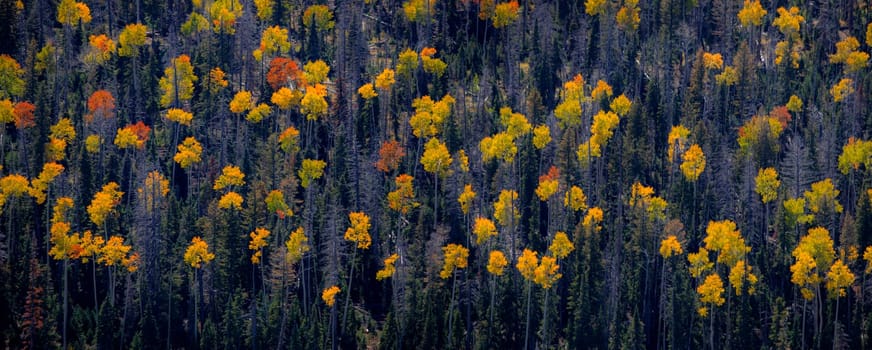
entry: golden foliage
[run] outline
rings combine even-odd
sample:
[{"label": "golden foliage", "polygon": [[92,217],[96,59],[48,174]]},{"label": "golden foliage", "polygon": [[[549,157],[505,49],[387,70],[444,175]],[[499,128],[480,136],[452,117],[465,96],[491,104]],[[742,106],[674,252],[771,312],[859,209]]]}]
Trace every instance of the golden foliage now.
[{"label": "golden foliage", "polygon": [[422,61],[422,65],[425,72],[433,74],[437,77],[441,77],[448,65],[441,59],[431,57],[438,51],[434,48],[430,47],[426,47],[421,50],[420,55]]},{"label": "golden foliage", "polygon": [[209,6],[209,12],[213,25],[213,31],[217,33],[222,33],[231,35],[235,33],[235,25],[238,18],[242,16],[243,12],[243,7],[239,0],[216,0]]},{"label": "golden foliage", "polygon": [[420,204],[414,200],[415,196],[413,182],[414,178],[407,174],[401,174],[395,178],[396,190],[389,192],[387,196],[388,204],[391,209],[399,212],[404,215],[408,214],[409,211]]},{"label": "golden foliage", "polygon": [[421,157],[420,162],[423,166],[424,170],[439,177],[444,178],[452,173],[450,167],[453,161],[446,145],[436,138],[432,138],[425,144],[423,154]]},{"label": "golden foliage", "polygon": [[573,186],[564,194],[564,206],[569,208],[574,211],[583,211],[587,209],[587,198],[585,194],[581,188],[577,186]]},{"label": "golden foliage", "polygon": [[57,20],[63,25],[70,26],[74,26],[80,23],[89,23],[92,19],[90,12],[90,10],[86,4],[82,2],[77,2],[73,0],[61,0],[57,8]]},{"label": "golden foliage", "polygon": [[290,126],[282,132],[279,136],[278,140],[280,147],[284,152],[289,153],[294,153],[299,151],[299,137],[300,131],[293,127],[294,126]]},{"label": "golden foliage", "polygon": [[376,274],[376,280],[380,281],[388,278],[392,277],[395,272],[396,272],[395,263],[398,258],[398,254],[392,254],[392,255],[384,259],[384,268],[380,269]]},{"label": "golden foliage", "polygon": [[558,168],[551,166],[549,169],[548,173],[544,174],[539,177],[539,182],[535,192],[541,201],[546,201],[556,193],[558,189],[559,185],[559,178],[560,174]]},{"label": "golden foliage", "polygon": [[487,162],[493,159],[500,159],[507,163],[511,163],[513,162],[518,151],[517,145],[515,144],[512,136],[506,132],[501,132],[491,136],[487,136],[480,141],[479,147],[482,154],[483,161]]},{"label": "golden foliage", "polygon": [[319,178],[323,175],[326,162],[321,160],[308,159],[304,159],[301,167],[298,171],[298,175],[301,181],[301,186],[307,189],[311,181]]},{"label": "golden foliage", "polygon": [[119,43],[118,52],[119,56],[129,57],[134,56],[138,56],[140,47],[145,45],[147,37],[147,27],[140,23],[136,23],[132,24],[129,24],[124,27],[120,33],[118,43]]},{"label": "golden foliage", "polygon": [[65,141],[70,142],[74,140],[76,136],[76,132],[74,127],[70,118],[61,118],[57,123],[51,126],[50,131],[50,137],[60,139]]},{"label": "golden foliage", "polygon": [[265,199],[265,204],[266,202],[268,212],[275,213],[278,215],[280,219],[284,219],[285,216],[293,216],[293,211],[289,207],[284,198],[284,193],[280,190],[271,190]]},{"label": "golden foliage", "polygon": [[101,191],[97,192],[87,209],[90,218],[93,223],[98,226],[102,226],[107,216],[115,207],[119,202],[124,193],[124,192],[119,191],[120,186],[114,182],[110,182],[102,187]]},{"label": "golden foliage", "polygon": [[333,307],[335,303],[335,296],[340,292],[340,288],[335,285],[324,289],[322,292],[321,298],[328,307]]},{"label": "golden foliage", "polygon": [[533,129],[533,137],[532,141],[535,148],[540,150],[544,148],[552,140],[550,128],[546,125],[542,124],[537,126]]},{"label": "golden foliage", "polygon": [[446,94],[438,101],[432,100],[430,96],[426,95],[415,99],[412,104],[415,109],[415,113],[410,117],[409,122],[413,130],[413,134],[417,137],[436,137],[442,130],[444,123],[450,115],[452,107],[456,100],[450,95]]},{"label": "golden foliage", "polygon": [[464,214],[468,214],[471,207],[472,203],[476,196],[476,192],[473,191],[471,184],[466,184],[462,193],[458,196],[458,201]]},{"label": "golden foliage", "polygon": [[567,257],[575,248],[574,244],[569,239],[566,233],[561,231],[557,231],[553,239],[551,244],[548,248],[549,252],[555,257],[559,259],[563,259]]},{"label": "golden foliage", "polygon": [[376,75],[375,83],[375,87],[382,90],[389,90],[395,82],[395,71],[389,68],[385,68],[377,77]]},{"label": "golden foliage", "polygon": [[90,62],[98,64],[102,64],[111,58],[111,55],[116,52],[116,42],[104,34],[98,35],[89,35],[89,49],[84,58],[85,62]]},{"label": "golden foliage", "polygon": [[761,197],[763,204],[776,200],[781,182],[778,178],[778,175],[775,169],[770,167],[771,168],[759,169],[758,174],[755,179],[755,190]]},{"label": "golden foliage", "polygon": [[842,259],[838,259],[831,267],[827,274],[827,278],[826,287],[831,298],[838,298],[846,295],[846,288],[852,285],[855,279],[855,275],[850,270],[842,261]]},{"label": "golden foliage", "polygon": [[311,85],[320,84],[326,80],[328,75],[330,71],[330,67],[324,61],[319,59],[313,62],[312,61],[308,62],[304,65],[303,75],[305,80],[307,84]]},{"label": "golden foliage", "polygon": [[848,96],[854,93],[854,81],[849,78],[843,78],[829,90],[831,96],[833,96],[833,101],[837,103],[842,101]]},{"label": "golden foliage", "polygon": [[263,31],[258,49],[254,50],[253,55],[258,62],[262,61],[263,55],[272,56],[287,53],[290,49],[291,45],[288,39],[288,29],[282,28],[279,26],[270,26]]},{"label": "golden foliage", "polygon": [[517,223],[517,221],[520,217],[520,212],[517,204],[518,194],[516,191],[503,189],[500,193],[497,201],[493,203],[494,211],[494,216],[498,223],[503,227],[507,226],[511,223]]},{"label": "golden foliage", "polygon": [[598,224],[602,223],[604,217],[604,213],[602,209],[598,207],[591,207],[585,216],[582,221],[582,225],[586,230],[594,232],[598,232],[603,228]]},{"label": "golden foliage", "polygon": [[840,213],[843,211],[843,207],[837,199],[840,191],[836,189],[830,178],[825,179],[811,184],[811,191],[805,191],[804,196],[809,209],[815,214],[823,212],[825,210],[831,210],[835,213]]},{"label": "golden foliage", "polygon": [[536,269],[539,264],[539,260],[537,256],[538,252],[525,248],[523,251],[521,256],[519,256],[516,265],[516,267],[521,274],[523,278],[529,281],[533,281],[535,279],[535,275]]},{"label": "golden foliage", "polygon": [[166,111],[166,118],[171,121],[181,124],[181,125],[190,126],[193,118],[193,114],[184,110],[176,108],[172,108]]},{"label": "golden foliage", "polygon": [[311,249],[308,243],[308,239],[305,234],[303,227],[299,227],[291,233],[285,244],[287,251],[285,258],[289,265],[293,265],[302,259],[303,255]]},{"label": "golden foliage", "polygon": [[697,181],[704,170],[706,165],[706,158],[702,150],[697,144],[693,144],[689,148],[682,156],[682,163],[680,167],[684,175],[687,180],[693,182]]},{"label": "golden foliage", "polygon": [[556,258],[548,256],[543,256],[539,264],[534,271],[534,277],[533,281],[544,289],[550,289],[562,276],[562,274],[558,272],[560,266],[556,262]]},{"label": "golden foliage", "polygon": [[261,262],[262,254],[262,248],[268,245],[267,239],[271,232],[265,228],[259,227],[253,231],[249,234],[250,240],[248,248],[251,250],[255,251],[251,258],[252,263],[256,265]]},{"label": "golden foliage", "polygon": [[787,109],[791,112],[797,113],[796,112],[801,112],[803,105],[803,101],[799,97],[795,95],[791,95],[787,104],[786,105]]},{"label": "golden foliage", "polygon": [[249,112],[246,116],[246,120],[253,123],[258,123],[263,120],[263,118],[267,117],[273,112],[270,106],[264,103],[260,103],[251,110]]},{"label": "golden foliage", "polygon": [[363,85],[357,90],[358,93],[363,99],[368,100],[378,96],[378,93],[375,91],[373,83],[367,83]]},{"label": "golden foliage", "polygon": [[356,243],[356,247],[362,249],[369,249],[371,242],[371,238],[369,232],[371,225],[369,216],[362,212],[349,212],[350,227],[346,231],[344,237],[345,240]]},{"label": "golden foliage", "polygon": [[325,98],[327,95],[327,91],[325,86],[321,84],[316,84],[312,86],[306,86],[304,94],[300,102],[300,112],[306,115],[307,120],[313,121],[317,120],[322,116],[326,114],[328,110],[328,104]]},{"label": "golden foliage", "polygon": [[220,198],[217,206],[221,209],[229,209],[242,210],[242,204],[244,200],[242,196],[236,192],[232,191],[229,191]]},{"label": "golden foliage", "polygon": [[64,171],[64,167],[60,164],[52,162],[48,162],[43,165],[43,168],[38,177],[32,180],[29,190],[30,195],[35,198],[37,204],[43,204],[46,199],[46,192],[49,186],[54,180],[58,176]]},{"label": "golden foliage", "polygon": [[476,237],[476,244],[481,245],[491,237],[496,236],[498,233],[495,225],[493,221],[489,219],[481,217],[475,219],[473,231]]},{"label": "golden foliage", "polygon": [[187,137],[183,142],[183,143],[177,146],[178,151],[173,158],[183,169],[186,169],[193,164],[201,161],[202,146],[200,144],[194,137]]},{"label": "golden foliage", "polygon": [[251,92],[245,90],[241,90],[235,94],[233,98],[229,104],[229,108],[232,113],[237,114],[241,114],[246,112],[252,109],[254,105]]},{"label": "golden foliage", "polygon": [[209,91],[213,94],[217,94],[221,89],[226,88],[229,84],[225,77],[226,75],[224,71],[220,67],[216,67],[211,69],[209,73],[209,85],[208,83]]},{"label": "golden foliage", "polygon": [[313,24],[320,31],[326,31],[332,29],[335,24],[333,19],[334,15],[327,5],[310,5],[305,11],[303,15],[303,22],[304,26],[311,28]]},{"label": "golden foliage", "polygon": [[505,267],[509,264],[505,256],[502,252],[498,250],[494,250],[489,253],[488,263],[486,267],[488,272],[496,276],[501,276],[504,272]]},{"label": "golden foliage", "polygon": [[681,244],[675,235],[670,235],[661,241],[661,243],[659,251],[661,256],[665,259],[667,259],[673,256],[682,255],[683,251]]},{"label": "golden foliage", "polygon": [[697,292],[700,296],[700,301],[705,304],[711,304],[715,306],[721,306],[725,301],[723,295],[725,291],[722,280],[717,273],[712,273],[706,277],[705,281],[697,287]]},{"label": "golden foliage", "polygon": [[469,250],[461,245],[455,244],[449,244],[442,248],[444,255],[444,260],[442,269],[439,274],[440,278],[445,279],[449,278],[454,273],[456,269],[463,269],[467,267],[468,261]]},{"label": "golden foliage", "polygon": [[753,295],[756,291],[756,287],[758,280],[757,276],[752,273],[752,267],[743,260],[739,260],[735,265],[731,267],[728,279],[737,296],[742,296],[742,290],[746,280],[748,283],[748,293]]},{"label": "golden foliage", "polygon": [[214,253],[209,252],[209,247],[207,243],[198,236],[194,236],[190,244],[187,248],[184,255],[184,261],[192,267],[196,269],[201,268],[203,264],[207,264],[212,261],[215,257]]},{"label": "golden foliage", "polygon": [[164,74],[159,81],[159,86],[162,92],[160,99],[160,106],[167,107],[175,103],[181,103],[192,99],[194,91],[194,84],[198,79],[194,73],[192,64],[188,55],[183,54],[172,60],[170,66],[165,69]]},{"label": "golden foliage", "polygon": [[783,7],[779,7],[777,10],[778,16],[773,21],[773,25],[777,27],[785,36],[792,38],[798,38],[800,26],[806,20],[803,16],[799,14],[800,11],[798,7],[794,6],[788,10]]},{"label": "golden foliage", "polygon": [[711,269],[714,265],[709,258],[709,253],[707,249],[700,247],[697,253],[689,253],[687,257],[688,261],[690,264],[689,270],[692,277],[697,278],[701,276],[705,272]]},{"label": "golden foliage", "polygon": [[719,53],[714,53],[714,54],[707,52],[703,52],[703,65],[706,69],[710,70],[721,69],[723,68],[723,56]]},{"label": "golden foliage", "polygon": [[519,3],[515,0],[497,4],[494,9],[492,17],[493,25],[496,28],[500,28],[505,27],[517,21],[519,14]]},{"label": "golden foliage", "polygon": [[768,13],[762,6],[759,0],[744,0],[743,8],[738,12],[737,16],[741,25],[745,27],[756,26],[761,26],[763,17]]},{"label": "golden foliage", "polygon": [[124,238],[113,234],[105,243],[101,248],[99,257],[97,258],[97,262],[106,266],[113,266],[121,264],[124,259],[127,255],[131,248],[131,246],[124,244]]},{"label": "golden foliage", "polygon": [[730,266],[735,265],[738,261],[743,260],[747,253],[749,253],[751,248],[745,244],[745,241],[740,232],[736,227],[735,221],[727,220],[720,221],[710,221],[707,226],[706,231],[706,236],[703,240],[706,250],[717,252],[718,254],[717,262]]}]

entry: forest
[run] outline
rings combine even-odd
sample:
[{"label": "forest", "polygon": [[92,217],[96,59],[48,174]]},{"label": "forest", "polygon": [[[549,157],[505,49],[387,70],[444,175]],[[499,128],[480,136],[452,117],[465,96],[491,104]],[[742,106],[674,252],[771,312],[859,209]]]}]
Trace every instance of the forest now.
[{"label": "forest", "polygon": [[0,0],[0,344],[14,349],[872,349],[872,74],[872,2],[859,0]]}]

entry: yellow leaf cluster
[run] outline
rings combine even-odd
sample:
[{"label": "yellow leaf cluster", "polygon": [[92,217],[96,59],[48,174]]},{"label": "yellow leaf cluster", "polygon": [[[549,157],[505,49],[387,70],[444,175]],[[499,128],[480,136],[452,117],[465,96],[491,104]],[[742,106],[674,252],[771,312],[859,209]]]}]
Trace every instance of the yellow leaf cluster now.
[{"label": "yellow leaf cluster", "polygon": [[665,259],[682,254],[683,250],[681,244],[675,235],[670,235],[661,241],[661,243],[659,251],[661,256]]},{"label": "yellow leaf cluster", "polygon": [[224,88],[226,88],[229,84],[225,77],[225,73],[220,67],[216,67],[209,71],[209,89],[213,94],[217,94],[217,92]]},{"label": "yellow leaf cluster", "polygon": [[532,141],[535,148],[540,150],[544,148],[552,139],[550,129],[547,125],[542,124],[537,126],[533,129],[533,137]]},{"label": "yellow leaf cluster", "polygon": [[330,67],[324,61],[319,59],[313,62],[311,61],[307,62],[304,66],[304,76],[306,83],[311,85],[320,84],[326,80],[328,75],[330,71]]},{"label": "yellow leaf cluster", "polygon": [[314,121],[327,113],[328,108],[328,104],[325,98],[327,95],[327,91],[325,86],[321,84],[317,84],[305,87],[305,92],[300,102],[300,112],[306,115],[307,120]]},{"label": "yellow leaf cluster", "polygon": [[793,250],[792,255],[795,259],[795,263],[790,268],[792,275],[791,280],[794,284],[803,289],[803,295],[807,300],[813,297],[813,287],[819,284],[822,278],[821,274],[829,269],[835,257],[835,251],[833,247],[833,242],[828,231],[824,228],[820,227],[816,227],[808,230],[808,234],[802,237],[797,247]]},{"label": "yellow leaf cluster", "polygon": [[428,73],[433,74],[437,77],[441,77],[448,65],[442,60],[438,58],[434,58],[431,56],[437,52],[435,48],[424,47],[420,54],[424,71]]},{"label": "yellow leaf cluster", "polygon": [[171,65],[165,69],[164,75],[159,81],[159,86],[162,92],[160,99],[161,106],[166,107],[170,106],[175,102],[189,101],[193,96],[194,90],[194,84],[198,79],[194,73],[192,64],[188,55],[183,54],[172,60]]},{"label": "yellow leaf cluster", "polygon": [[291,233],[285,244],[287,250],[286,257],[286,261],[291,265],[292,265],[301,260],[304,254],[310,250],[310,247],[308,243],[308,239],[305,234],[303,227],[299,227]]},{"label": "yellow leaf cluster", "polygon": [[395,263],[398,258],[398,254],[392,254],[392,255],[384,259],[384,268],[380,269],[376,274],[376,280],[380,281],[388,278],[392,277],[395,272],[396,272]]},{"label": "yellow leaf cluster", "polygon": [[723,295],[725,291],[722,279],[720,277],[717,273],[712,273],[706,277],[705,281],[697,287],[697,292],[700,296],[700,301],[705,304],[711,304],[715,306],[721,306],[725,301]]},{"label": "yellow leaf cluster", "polygon": [[69,26],[74,26],[80,23],[89,23],[92,19],[89,8],[85,3],[72,0],[61,0],[57,8],[57,19],[61,24]]},{"label": "yellow leaf cluster", "polygon": [[97,262],[106,266],[113,266],[121,264],[126,257],[131,248],[131,246],[124,244],[124,238],[113,234],[100,249],[100,253]]},{"label": "yellow leaf cluster", "polygon": [[687,180],[693,182],[697,181],[700,176],[705,169],[706,163],[706,158],[701,148],[696,144],[692,144],[682,156],[682,163],[680,167],[684,175]]},{"label": "yellow leaf cluster", "polygon": [[516,223],[520,216],[519,208],[516,202],[518,198],[518,193],[513,190],[508,190],[504,189],[500,193],[497,201],[493,203],[494,211],[494,217],[500,225],[504,227],[512,223]]},{"label": "yellow leaf cluster", "polygon": [[279,136],[278,140],[280,147],[284,152],[289,153],[294,153],[299,151],[299,137],[300,131],[293,127],[294,126],[290,126],[282,132]]},{"label": "yellow leaf cluster", "polygon": [[413,130],[413,134],[417,137],[436,137],[442,130],[443,125],[451,113],[451,108],[456,101],[451,95],[447,94],[438,101],[435,101],[426,95],[413,101],[412,105],[415,109],[415,113],[410,117],[409,122]]},{"label": "yellow leaf cluster", "polygon": [[738,81],[738,73],[736,69],[732,66],[728,66],[724,68],[722,73],[716,75],[715,78],[717,83],[723,85],[727,86],[731,86],[735,85]]},{"label": "yellow leaf cluster", "polygon": [[553,195],[557,192],[559,185],[559,179],[544,179],[544,180],[540,177],[539,183],[535,191],[536,195],[539,197],[540,201],[546,201]]},{"label": "yellow leaf cluster", "polygon": [[473,191],[471,184],[466,184],[462,193],[458,196],[458,201],[464,214],[468,214],[471,207],[472,203],[476,196],[476,192]]},{"label": "yellow leaf cluster", "polygon": [[191,12],[188,17],[186,21],[181,25],[181,33],[186,36],[190,36],[196,33],[203,33],[207,32],[211,29],[211,25],[207,19],[201,14],[197,12]]},{"label": "yellow leaf cluster", "polygon": [[87,263],[91,259],[97,260],[102,250],[102,248],[105,242],[102,236],[97,235],[93,235],[91,231],[85,231],[81,237],[78,245],[74,245],[72,253],[70,257],[74,259],[81,259],[82,263]]},{"label": "yellow leaf cluster", "polygon": [[265,199],[265,204],[266,202],[268,212],[279,214],[279,218],[283,218],[287,215],[293,215],[293,211],[289,207],[284,198],[284,193],[280,190],[272,190]]},{"label": "yellow leaf cluster", "polygon": [[482,159],[486,162],[492,159],[500,159],[508,163],[512,163],[518,151],[517,147],[512,136],[505,132],[501,132],[491,136],[487,136],[481,140],[479,146],[482,153]]},{"label": "yellow leaf cluster", "polygon": [[167,110],[166,117],[169,120],[186,126],[190,126],[193,118],[193,114],[182,109],[174,108],[170,108],[172,109]]},{"label": "yellow leaf cluster", "polygon": [[350,227],[346,231],[344,237],[345,240],[356,243],[356,247],[362,249],[369,249],[371,242],[371,238],[369,234],[369,230],[371,226],[369,216],[362,212],[349,212]]},{"label": "yellow leaf cluster", "polygon": [[145,45],[147,37],[147,27],[141,23],[127,24],[120,34],[118,42],[119,43],[118,54],[125,57],[138,56],[140,47]]},{"label": "yellow leaf cluster", "polygon": [[739,129],[737,141],[740,147],[740,154],[748,154],[755,149],[762,142],[766,141],[773,142],[778,139],[782,132],[784,127],[778,119],[771,116],[754,116],[745,122]]},{"label": "yellow leaf cluster", "polygon": [[174,157],[174,161],[178,163],[183,169],[186,169],[193,164],[201,162],[202,147],[198,141],[193,137],[187,137],[183,142],[183,143],[177,146],[178,151]]},{"label": "yellow leaf cluster", "polygon": [[265,103],[260,103],[251,110],[249,112],[246,116],[246,120],[253,123],[258,123],[271,114],[272,110],[270,106]]},{"label": "yellow leaf cluster", "polygon": [[87,152],[92,153],[98,153],[102,144],[102,139],[99,135],[93,134],[86,137],[85,142],[85,147]]},{"label": "yellow leaf cluster", "polygon": [[415,196],[413,182],[414,178],[407,174],[401,174],[395,178],[396,190],[389,192],[387,196],[388,204],[391,209],[399,212],[404,215],[408,214],[410,210],[420,205],[414,199]]},{"label": "yellow leaf cluster", "polygon": [[562,276],[562,274],[558,272],[560,267],[556,262],[556,258],[549,256],[543,256],[539,264],[534,271],[534,277],[533,281],[544,289],[550,289]]},{"label": "yellow leaf cluster", "polygon": [[410,49],[407,49],[399,54],[398,60],[396,64],[396,69],[397,73],[404,77],[410,78],[416,70],[418,66],[418,55],[415,51]]},{"label": "yellow leaf cluster", "polygon": [[567,257],[575,248],[574,244],[569,239],[566,233],[561,231],[556,232],[551,244],[548,248],[548,251],[555,257],[559,259],[563,259]]},{"label": "yellow leaf cluster", "polygon": [[591,207],[583,219],[582,222],[583,227],[590,232],[598,232],[603,228],[599,224],[603,222],[604,213],[602,209],[598,207]]},{"label": "yellow leaf cluster", "polygon": [[515,0],[497,4],[494,9],[492,17],[493,25],[496,28],[500,28],[505,27],[517,21],[519,14],[519,3]]},{"label": "yellow leaf cluster", "polygon": [[611,111],[607,112],[600,110],[594,115],[592,124],[590,128],[591,136],[589,140],[579,145],[577,151],[577,156],[580,162],[585,166],[589,164],[592,157],[600,157],[602,147],[606,144],[613,134],[615,129],[618,125],[620,120],[617,114]]},{"label": "yellow leaf cluster", "polygon": [[187,248],[184,255],[184,261],[192,267],[196,269],[201,268],[203,264],[207,264],[212,261],[215,257],[214,253],[209,252],[209,247],[207,243],[198,236],[194,236],[190,244]]},{"label": "yellow leaf cluster", "polygon": [[671,163],[672,162],[676,161],[675,155],[682,154],[685,150],[687,146],[688,140],[691,131],[682,125],[677,125],[672,127],[668,136],[668,142],[669,148],[667,152]]},{"label": "yellow leaf cluster", "polygon": [[227,34],[231,35],[235,33],[235,26],[237,19],[241,17],[243,13],[243,7],[239,0],[215,0],[209,8],[209,12],[213,25],[213,31],[217,33]]},{"label": "yellow leaf cluster", "polygon": [[584,4],[585,6],[585,11],[588,15],[593,16],[600,15],[604,14],[607,8],[608,2],[607,0],[586,0]]},{"label": "yellow leaf cluster", "polygon": [[74,140],[76,136],[76,133],[71,121],[69,118],[61,118],[57,123],[51,126],[50,131],[50,137],[63,140],[67,142],[70,142]]},{"label": "yellow leaf cluster", "polygon": [[785,40],[776,43],[775,52],[776,55],[775,60],[775,65],[780,65],[787,62],[788,58],[792,68],[798,69],[802,51],[804,46],[802,41],[794,40]]},{"label": "yellow leaf cluster", "polygon": [[303,15],[303,23],[305,27],[310,27],[314,24],[319,31],[326,31],[332,29],[336,23],[333,21],[334,15],[327,5],[310,5],[305,11]]},{"label": "yellow leaf cluster", "polygon": [[111,58],[111,55],[116,52],[116,42],[104,34],[98,35],[89,35],[89,49],[84,58],[84,61],[98,64],[102,64]]},{"label": "yellow leaf cluster", "polygon": [[242,204],[244,200],[242,196],[236,192],[232,191],[229,191],[220,198],[217,206],[221,209],[229,209],[242,210]]},{"label": "yellow leaf cluster", "polygon": [[489,219],[481,217],[477,217],[475,221],[473,228],[473,232],[476,237],[476,244],[481,245],[491,237],[496,236],[498,233],[495,225],[493,221]]},{"label": "yellow leaf cluster", "polygon": [[376,75],[375,83],[375,87],[382,90],[389,90],[395,82],[395,71],[389,68],[385,68],[377,77]]},{"label": "yellow leaf cluster", "polygon": [[638,6],[638,0],[625,0],[623,6],[617,11],[615,18],[619,29],[628,32],[633,32],[637,30],[640,22],[640,10]]},{"label": "yellow leaf cluster", "polygon": [[301,186],[307,189],[311,181],[319,178],[323,175],[324,169],[326,166],[326,162],[321,160],[308,159],[304,159],[301,167],[298,171],[298,175],[301,181]]},{"label": "yellow leaf cluster", "polygon": [[764,169],[762,168],[758,170],[758,174],[755,179],[755,190],[761,197],[762,201],[764,204],[772,201],[776,199],[781,182],[778,178],[778,174],[775,169],[770,167]]},{"label": "yellow leaf cluster", "polygon": [[611,86],[606,82],[602,80],[598,80],[596,85],[591,92],[591,98],[595,101],[600,101],[613,95],[613,91]]},{"label": "yellow leaf cluster", "polygon": [[745,27],[756,26],[761,26],[763,17],[768,13],[762,6],[759,0],[744,0],[743,8],[738,12],[737,16],[741,25]]},{"label": "yellow leaf cluster", "polygon": [[299,105],[303,97],[303,93],[298,90],[292,90],[287,87],[282,87],[271,95],[271,102],[277,106],[282,110],[288,110],[292,107]]},{"label": "yellow leaf cluster", "polygon": [[265,228],[260,227],[257,228],[249,234],[250,240],[248,248],[251,250],[255,251],[251,258],[252,263],[256,265],[261,262],[262,254],[262,248],[268,245],[267,239],[271,232]]},{"label": "yellow leaf cluster", "polygon": [[792,38],[798,38],[800,26],[806,20],[803,16],[799,14],[800,11],[798,7],[794,6],[788,10],[783,7],[778,7],[777,12],[778,16],[773,21],[773,25],[777,27],[785,36]]},{"label": "yellow leaf cluster", "polygon": [[803,103],[802,99],[795,95],[791,95],[788,102],[786,106],[790,112],[794,112],[794,113],[802,111]]},{"label": "yellow leaf cluster", "polygon": [[262,34],[259,48],[254,51],[253,54],[254,58],[259,62],[263,60],[263,55],[272,56],[279,54],[287,53],[290,49],[290,43],[288,40],[288,30],[279,26],[272,26],[265,29]]},{"label": "yellow leaf cluster", "polygon": [[706,229],[707,236],[703,239],[706,250],[717,252],[718,254],[717,263],[723,263],[728,266],[733,266],[739,261],[744,259],[745,255],[750,252],[750,247],[745,244],[745,241],[740,232],[736,227],[735,221],[727,220],[720,221],[710,221]]},{"label": "yellow leaf cluster", "polygon": [[867,265],[865,272],[867,274],[872,273],[872,246],[868,246],[865,250],[863,254],[863,259],[866,261]]},{"label": "yellow leaf cluster", "polygon": [[432,138],[424,145],[424,151],[419,162],[423,165],[425,171],[432,173],[439,177],[444,178],[452,173],[450,167],[453,161],[446,145],[436,138]]},{"label": "yellow leaf cluster", "polygon": [[241,114],[246,112],[250,110],[254,107],[254,103],[251,92],[245,90],[241,90],[235,94],[233,98],[229,104],[229,108],[232,113],[237,114]]},{"label": "yellow leaf cluster", "polygon": [[119,191],[119,185],[114,182],[110,182],[102,187],[101,191],[96,193],[90,205],[88,205],[87,210],[91,220],[96,226],[102,226],[107,216],[115,207],[119,203],[124,192]]},{"label": "yellow leaf cluster", "polygon": [[505,267],[509,264],[503,252],[498,250],[494,250],[489,253],[488,263],[486,267],[488,272],[496,276],[501,276],[504,272]]},{"label": "yellow leaf cluster", "polygon": [[837,103],[840,102],[853,93],[854,93],[854,81],[849,78],[843,78],[829,90],[830,93],[833,97],[833,101]]},{"label": "yellow leaf cluster", "polygon": [[830,178],[825,179],[811,184],[811,191],[805,191],[804,196],[809,209],[815,214],[823,212],[825,210],[830,210],[836,213],[840,213],[843,211],[843,207],[837,199],[840,191],[836,189]]},{"label": "yellow leaf cluster", "polygon": [[850,270],[842,261],[841,259],[838,259],[831,267],[827,274],[827,278],[826,287],[831,298],[838,298],[846,295],[846,291],[845,289],[853,284],[855,276]]},{"label": "yellow leaf cluster", "polygon": [[625,116],[631,110],[632,103],[623,93],[617,97],[613,99],[609,106],[610,110],[614,112],[621,117]]},{"label": "yellow leaf cluster", "polygon": [[703,52],[703,65],[706,69],[710,70],[721,69],[723,68],[723,56],[719,53],[714,53],[714,54],[707,52]]},{"label": "yellow leaf cluster", "polygon": [[375,91],[373,83],[367,83],[363,85],[357,90],[358,93],[363,99],[368,100],[378,96],[378,93]]},{"label": "yellow leaf cluster", "polygon": [[583,211],[587,209],[587,204],[586,202],[587,198],[585,194],[581,188],[577,186],[573,186],[564,194],[564,206],[569,208],[574,211]]},{"label": "yellow leaf cluster", "polygon": [[533,281],[535,277],[535,271],[539,264],[539,260],[537,256],[538,252],[525,248],[522,253],[522,255],[518,257],[518,260],[516,264],[516,267],[521,274],[523,278],[529,281]]},{"label": "yellow leaf cluster", "polygon": [[869,54],[858,50],[860,45],[858,40],[854,36],[849,36],[835,44],[836,45],[837,53],[829,55],[829,62],[836,64],[844,64],[845,72],[848,74],[856,72],[868,66]]},{"label": "yellow leaf cluster", "polygon": [[60,163],[49,162],[44,164],[43,168],[38,177],[32,180],[29,190],[30,195],[35,198],[37,204],[41,204],[45,202],[46,198],[46,192],[49,186],[54,180],[58,176],[63,172],[64,168]]},{"label": "yellow leaf cluster", "polygon": [[700,247],[697,253],[689,253],[687,257],[688,261],[690,264],[689,270],[692,277],[696,278],[702,275],[706,271],[710,270],[714,265],[709,258],[709,251],[702,247]]},{"label": "yellow leaf cluster", "polygon": [[464,246],[451,243],[442,248],[444,255],[444,260],[443,267],[439,274],[440,278],[446,279],[452,276],[456,269],[465,269],[468,265],[468,260],[469,250]]},{"label": "yellow leaf cluster", "polygon": [[322,292],[321,298],[328,307],[333,307],[335,303],[335,299],[336,295],[340,292],[340,288],[335,285],[324,289]]},{"label": "yellow leaf cluster", "polygon": [[733,288],[737,296],[741,296],[744,285],[747,280],[748,284],[748,288],[747,290],[749,294],[755,294],[758,281],[757,276],[753,274],[751,266],[747,264],[744,260],[740,260],[731,268],[728,277],[730,284]]},{"label": "yellow leaf cluster", "polygon": [[501,124],[506,128],[506,133],[514,139],[529,133],[532,127],[525,116],[520,113],[513,112],[510,107],[502,107],[499,112]]}]

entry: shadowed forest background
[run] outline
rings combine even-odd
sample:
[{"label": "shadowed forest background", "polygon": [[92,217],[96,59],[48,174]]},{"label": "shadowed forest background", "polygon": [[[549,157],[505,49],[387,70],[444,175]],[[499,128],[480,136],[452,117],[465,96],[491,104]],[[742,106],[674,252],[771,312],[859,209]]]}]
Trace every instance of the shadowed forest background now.
[{"label": "shadowed forest background", "polygon": [[312,349],[316,348],[469,349],[596,348],[601,349],[872,348],[872,160],[869,55],[872,38],[872,5],[866,1],[632,0],[519,1],[481,0],[169,0],[0,0],[0,339],[6,348]]}]

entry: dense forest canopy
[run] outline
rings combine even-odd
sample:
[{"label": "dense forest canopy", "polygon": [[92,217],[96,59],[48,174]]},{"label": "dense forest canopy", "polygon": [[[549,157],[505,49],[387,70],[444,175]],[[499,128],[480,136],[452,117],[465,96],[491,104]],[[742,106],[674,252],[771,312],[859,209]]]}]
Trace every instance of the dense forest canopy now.
[{"label": "dense forest canopy", "polygon": [[0,339],[7,348],[192,349],[394,348],[398,349],[669,348],[872,348],[872,75],[868,74],[872,39],[872,4],[866,1],[671,0],[345,0],[0,0]]}]

